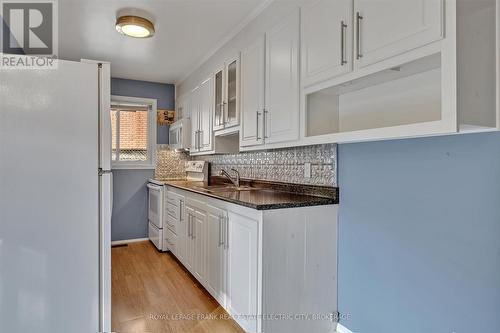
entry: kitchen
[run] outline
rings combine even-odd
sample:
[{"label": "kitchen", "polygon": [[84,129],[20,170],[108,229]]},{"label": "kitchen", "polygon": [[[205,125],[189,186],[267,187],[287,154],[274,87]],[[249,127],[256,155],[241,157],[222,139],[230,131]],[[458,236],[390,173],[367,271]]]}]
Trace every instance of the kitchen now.
[{"label": "kitchen", "polygon": [[[499,2],[495,0],[331,0],[89,1],[55,0],[59,37],[57,68],[16,69],[0,67],[0,330],[10,332],[310,332],[500,332],[499,242],[500,158]],[[10,14],[4,17],[5,27],[17,16]]]}]

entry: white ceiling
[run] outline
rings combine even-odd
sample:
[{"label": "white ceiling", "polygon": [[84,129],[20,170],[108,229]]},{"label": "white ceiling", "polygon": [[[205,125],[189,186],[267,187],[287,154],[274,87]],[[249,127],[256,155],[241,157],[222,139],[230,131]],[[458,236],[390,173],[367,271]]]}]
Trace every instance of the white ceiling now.
[{"label": "white ceiling", "polygon": [[[198,67],[208,54],[213,53],[221,43],[234,33],[268,1],[258,0],[85,0],[59,0],[59,59],[76,60],[83,58],[110,61],[112,65],[112,76],[122,78],[168,83],[178,82]],[[116,32],[114,25],[118,11],[125,8],[136,8],[147,12],[155,23],[156,34],[152,39],[136,39],[123,36]]]}]

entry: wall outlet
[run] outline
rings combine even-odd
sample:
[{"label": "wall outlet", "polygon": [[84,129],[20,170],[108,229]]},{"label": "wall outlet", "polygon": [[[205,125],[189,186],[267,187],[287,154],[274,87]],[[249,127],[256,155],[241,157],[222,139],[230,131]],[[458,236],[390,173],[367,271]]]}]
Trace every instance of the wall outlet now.
[{"label": "wall outlet", "polygon": [[311,178],[311,163],[304,163],[304,178]]}]

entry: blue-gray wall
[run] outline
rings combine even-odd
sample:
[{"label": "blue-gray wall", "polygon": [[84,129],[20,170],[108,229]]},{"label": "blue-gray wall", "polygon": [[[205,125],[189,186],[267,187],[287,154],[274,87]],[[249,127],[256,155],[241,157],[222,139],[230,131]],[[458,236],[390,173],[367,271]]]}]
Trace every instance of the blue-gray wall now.
[{"label": "blue-gray wall", "polygon": [[[151,82],[113,78],[111,79],[111,94],[132,97],[137,97],[157,99],[157,107],[162,109],[175,110],[175,86],[172,84],[164,84]],[[157,144],[168,144],[168,126],[157,126]]]},{"label": "blue-gray wall", "polygon": [[[114,182],[113,191],[112,240],[119,240],[141,238],[147,237],[147,228],[148,224],[147,213],[148,208],[147,179],[154,177],[154,170],[113,170]],[[153,98],[158,100],[158,108],[174,109],[175,93],[175,89],[174,85],[113,78],[111,82],[111,94],[116,95],[135,97]],[[158,143],[168,144],[168,127],[158,127]]]},{"label": "blue-gray wall", "polygon": [[112,226],[112,240],[121,240],[141,238],[147,237],[148,225],[148,194],[146,184],[148,179],[154,177],[154,170],[113,170],[113,176],[114,182],[113,191],[113,210],[111,228]]},{"label": "blue-gray wall", "polygon": [[356,333],[458,333],[473,332],[496,333],[500,331],[500,133],[489,133],[420,139],[340,145],[338,151],[340,198],[339,253],[339,312],[351,318],[340,322]]}]

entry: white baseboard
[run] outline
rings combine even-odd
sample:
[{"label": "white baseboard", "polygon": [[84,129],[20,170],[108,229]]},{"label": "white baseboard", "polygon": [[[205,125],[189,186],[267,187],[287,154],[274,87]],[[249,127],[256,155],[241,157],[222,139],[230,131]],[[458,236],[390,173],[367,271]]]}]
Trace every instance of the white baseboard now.
[{"label": "white baseboard", "polygon": [[112,241],[111,244],[112,246],[117,245],[121,245],[126,244],[139,242],[146,241],[149,239],[147,238],[136,238],[138,239],[121,240],[116,241]]},{"label": "white baseboard", "polygon": [[339,333],[355,333],[353,332],[344,326],[340,324],[337,324],[337,327],[336,332]]}]

